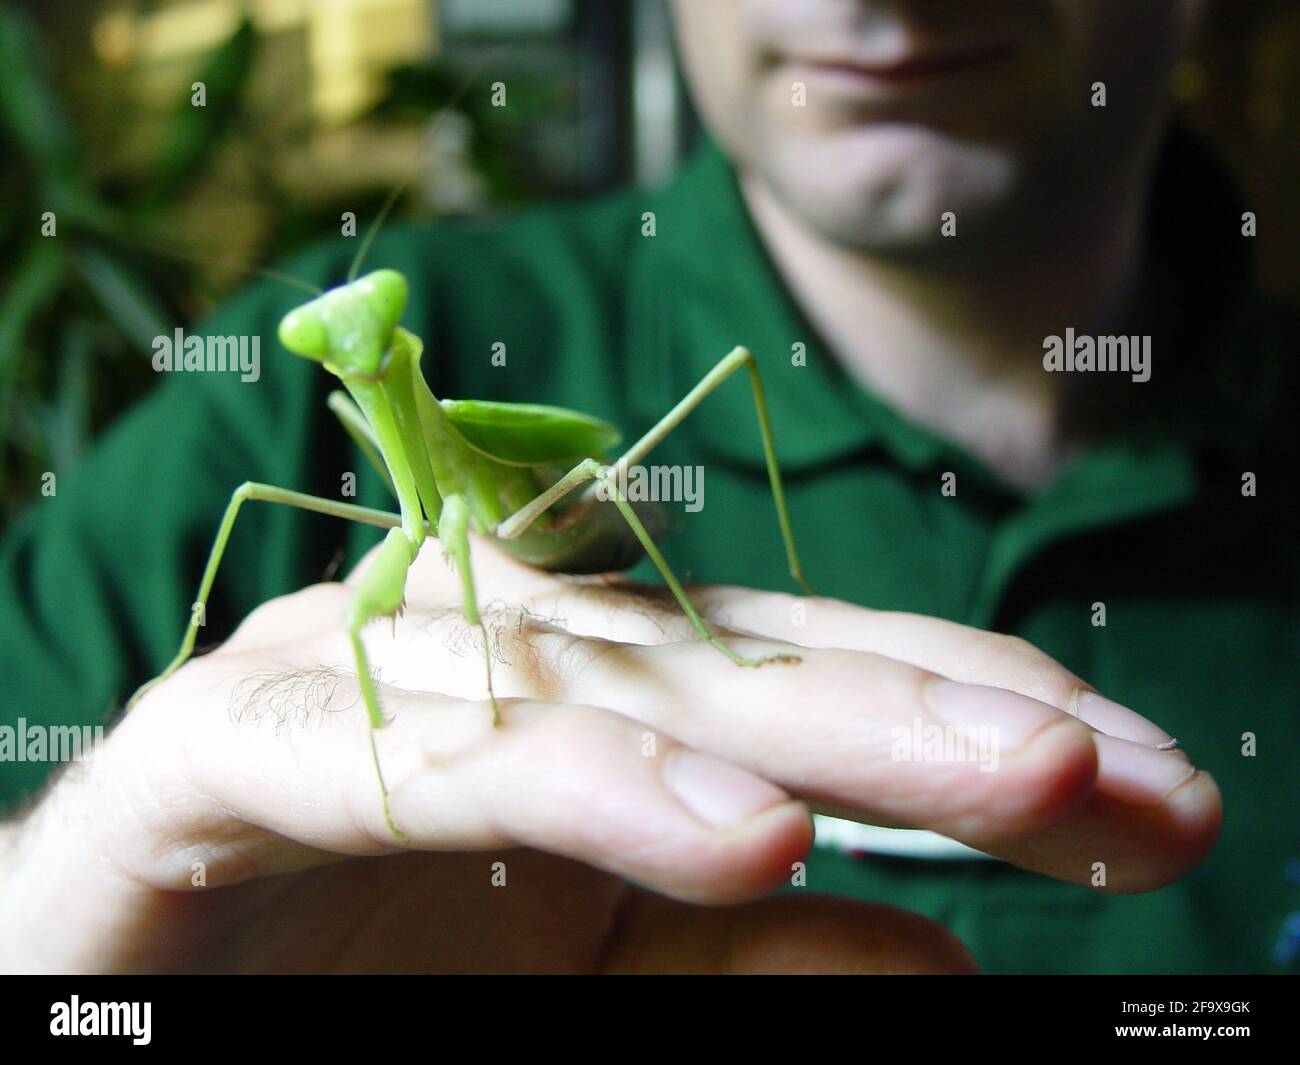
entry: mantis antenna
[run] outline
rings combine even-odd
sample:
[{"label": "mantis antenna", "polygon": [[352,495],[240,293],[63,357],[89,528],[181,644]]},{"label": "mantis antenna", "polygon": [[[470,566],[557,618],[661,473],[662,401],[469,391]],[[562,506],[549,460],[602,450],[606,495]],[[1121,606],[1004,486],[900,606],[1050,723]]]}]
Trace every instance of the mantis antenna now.
[{"label": "mantis antenna", "polygon": [[[369,227],[349,268],[346,279],[349,284],[355,280],[380,230],[397,202],[412,183],[409,179],[395,187],[386,198],[380,210]],[[437,115],[427,135],[432,138],[439,130],[452,110],[462,101],[488,61],[496,53],[494,48],[485,56],[463,80]]]},{"label": "mantis antenna", "polygon": [[313,295],[322,295],[325,290],[305,280],[270,268],[255,266],[241,260],[226,259],[186,252],[168,245],[146,239],[121,235],[123,242],[147,249],[171,258],[190,262],[205,266],[220,266],[232,268],[244,274],[257,276],[307,292]]},{"label": "mantis antenna", "polygon": [[[161,243],[125,234],[115,234],[116,238],[176,259],[206,265],[227,266],[248,275],[258,276],[318,296],[324,294],[324,289],[305,280],[267,267],[254,266],[240,260],[224,259],[188,253]],[[412,183],[408,180],[393,188],[369,227],[349,268],[346,280],[350,283],[355,279],[383,225],[397,202]],[[492,48],[457,87],[448,101],[438,113],[430,130],[430,136],[436,134],[450,113],[464,98],[484,67],[498,50]]]}]

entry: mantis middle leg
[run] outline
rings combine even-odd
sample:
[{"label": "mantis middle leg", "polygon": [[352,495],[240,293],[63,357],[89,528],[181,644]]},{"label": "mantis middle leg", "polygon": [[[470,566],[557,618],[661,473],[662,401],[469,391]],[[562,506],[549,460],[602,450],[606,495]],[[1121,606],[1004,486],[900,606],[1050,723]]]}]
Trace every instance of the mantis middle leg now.
[{"label": "mantis middle leg", "polygon": [[245,482],[233,491],[220,524],[201,579],[197,596],[191,607],[190,620],[177,653],[161,673],[138,689],[127,702],[128,709],[155,686],[172,675],[192,655],[199,629],[204,625],[207,602],[235,522],[243,503],[250,500],[266,501],[381,527],[391,528],[400,525],[401,517],[397,514],[349,504],[256,482]]},{"label": "mantis middle leg", "polygon": [[404,838],[389,814],[388,795],[377,753],[373,732],[384,725],[360,633],[361,627],[371,618],[396,612],[401,603],[407,572],[417,549],[400,526],[401,515],[343,503],[256,482],[246,482],[234,490],[214,540],[180,649],[163,671],[135,692],[126,705],[131,709],[147,692],[176,672],[192,655],[199,628],[203,625],[208,599],[242,503],[251,500],[267,501],[390,529],[372,567],[363,576],[349,604],[345,617],[354,652],[359,684],[368,714],[371,754],[381,792],[386,823],[396,838]]}]

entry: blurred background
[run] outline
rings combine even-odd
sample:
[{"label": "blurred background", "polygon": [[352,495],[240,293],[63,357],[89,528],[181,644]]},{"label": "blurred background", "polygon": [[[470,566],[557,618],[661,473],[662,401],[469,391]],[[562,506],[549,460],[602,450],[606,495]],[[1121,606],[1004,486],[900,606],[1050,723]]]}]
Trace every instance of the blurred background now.
[{"label": "blurred background", "polygon": [[[511,209],[537,200],[584,196],[627,181],[654,187],[669,178],[699,132],[674,64],[665,0],[0,0],[0,497],[0,529],[40,490],[43,471],[67,472],[122,407],[158,382],[150,367],[151,339],[189,323],[247,276],[247,266],[282,256],[325,232],[337,234],[341,211],[355,210],[361,229],[393,189],[404,188],[397,210],[410,217]],[[1257,249],[1263,284],[1300,309],[1295,250],[1300,238],[1300,8],[1297,0],[1221,0],[1211,8],[1198,53],[1176,71],[1169,89],[1190,124],[1217,148],[1261,220]],[[493,108],[485,91],[458,99],[458,87],[490,54],[493,76],[507,82],[509,107]],[[42,213],[55,212],[59,241],[41,236]],[[194,83],[204,85],[204,107],[191,106]]]}]

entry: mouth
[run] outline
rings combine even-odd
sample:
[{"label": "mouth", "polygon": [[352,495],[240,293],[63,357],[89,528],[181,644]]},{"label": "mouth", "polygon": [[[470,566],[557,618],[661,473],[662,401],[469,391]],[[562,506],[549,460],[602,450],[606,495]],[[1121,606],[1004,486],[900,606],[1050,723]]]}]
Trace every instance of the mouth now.
[{"label": "mouth", "polygon": [[996,72],[1009,66],[1019,55],[1019,47],[1011,42],[903,54],[886,59],[869,59],[847,56],[790,54],[784,57],[779,66],[795,80],[805,80],[837,93],[885,102],[941,89]]}]

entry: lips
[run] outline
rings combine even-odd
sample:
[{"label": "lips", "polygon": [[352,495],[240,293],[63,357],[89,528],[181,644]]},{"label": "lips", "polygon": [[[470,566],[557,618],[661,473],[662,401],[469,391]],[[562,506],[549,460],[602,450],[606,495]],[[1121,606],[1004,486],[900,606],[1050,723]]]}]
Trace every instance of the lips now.
[{"label": "lips", "polygon": [[796,53],[783,56],[783,65],[845,90],[870,93],[895,91],[937,83],[963,75],[976,74],[1004,63],[1015,57],[1018,48],[1009,42],[984,45],[908,52],[884,59]]}]

